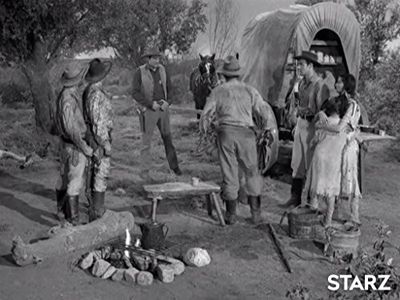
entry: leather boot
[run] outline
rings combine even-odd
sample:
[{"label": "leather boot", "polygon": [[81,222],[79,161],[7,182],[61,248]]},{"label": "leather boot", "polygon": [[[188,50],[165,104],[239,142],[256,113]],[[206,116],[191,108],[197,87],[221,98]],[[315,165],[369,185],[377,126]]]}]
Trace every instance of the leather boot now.
[{"label": "leather boot", "polygon": [[303,186],[303,179],[299,178],[294,178],[292,179],[291,192],[291,197],[286,203],[278,205],[283,208],[296,207],[300,205],[301,203],[301,198]]},{"label": "leather boot", "polygon": [[261,196],[248,196],[248,201],[250,206],[252,218],[252,223],[254,224],[258,224],[262,222],[261,211]]},{"label": "leather boot", "polygon": [[67,195],[68,199],[67,200],[69,213],[67,214],[68,216],[67,221],[71,223],[73,225],[79,225],[79,195],[75,196],[71,196]]},{"label": "leather boot", "polygon": [[89,210],[89,222],[91,222],[102,217],[105,211],[104,202],[105,204],[105,192],[100,192],[94,191],[93,193],[92,202],[93,200],[92,206]]},{"label": "leather boot", "polygon": [[236,210],[237,204],[237,200],[232,200],[228,201],[225,201],[226,208],[226,212],[225,219],[226,224],[231,225],[235,224],[237,220]]},{"label": "leather boot", "polygon": [[56,194],[57,208],[56,218],[60,221],[66,218],[66,202],[65,198],[66,194],[66,190],[56,190]]}]

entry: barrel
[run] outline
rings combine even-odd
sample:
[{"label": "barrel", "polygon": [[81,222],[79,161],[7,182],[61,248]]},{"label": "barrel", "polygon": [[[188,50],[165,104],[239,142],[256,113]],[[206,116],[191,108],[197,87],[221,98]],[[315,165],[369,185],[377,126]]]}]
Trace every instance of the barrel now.
[{"label": "barrel", "polygon": [[359,241],[361,234],[361,232],[359,228],[355,230],[348,230],[342,225],[335,228],[329,235],[328,249],[331,254],[332,252],[334,256],[338,258],[343,258],[344,256],[351,255],[355,258],[358,256],[359,248]]},{"label": "barrel", "polygon": [[318,212],[307,207],[297,207],[290,211],[288,215],[289,234],[292,238],[301,239],[314,239],[315,233],[315,228],[320,224],[322,219],[322,215],[318,213]]}]

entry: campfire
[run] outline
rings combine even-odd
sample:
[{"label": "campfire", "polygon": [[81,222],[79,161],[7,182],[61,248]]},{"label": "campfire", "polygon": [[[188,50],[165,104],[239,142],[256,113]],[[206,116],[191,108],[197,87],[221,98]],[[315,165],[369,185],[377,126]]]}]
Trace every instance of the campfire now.
[{"label": "campfire", "polygon": [[110,279],[116,281],[120,281],[124,280],[131,283],[136,283],[140,285],[147,286],[152,284],[155,278],[167,283],[172,282],[175,276],[182,274],[185,270],[185,266],[183,262],[177,259],[164,255],[156,250],[146,250],[141,247],[141,242],[139,238],[135,238],[133,244],[131,235],[127,227],[125,234],[125,241],[120,241],[103,246],[92,251],[84,255],[79,264],[80,269],[89,271],[93,276],[104,279]]}]

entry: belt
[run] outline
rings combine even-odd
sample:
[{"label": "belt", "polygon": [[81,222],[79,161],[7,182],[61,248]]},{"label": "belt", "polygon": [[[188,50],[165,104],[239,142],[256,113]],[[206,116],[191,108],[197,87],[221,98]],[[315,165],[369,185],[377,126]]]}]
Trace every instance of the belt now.
[{"label": "belt", "polygon": [[314,115],[310,115],[298,114],[298,115],[300,118],[309,122],[312,122],[314,118]]}]

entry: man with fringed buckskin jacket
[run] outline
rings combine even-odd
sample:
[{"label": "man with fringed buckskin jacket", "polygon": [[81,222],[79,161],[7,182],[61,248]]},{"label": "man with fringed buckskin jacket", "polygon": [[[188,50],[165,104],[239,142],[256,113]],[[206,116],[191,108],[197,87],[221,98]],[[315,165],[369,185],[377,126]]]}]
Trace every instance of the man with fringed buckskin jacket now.
[{"label": "man with fringed buckskin jacket", "polygon": [[87,161],[93,154],[93,149],[85,142],[85,136],[87,128],[84,119],[82,111],[82,91],[85,84],[84,78],[88,68],[82,68],[76,63],[72,63],[66,69],[62,75],[61,81],[63,88],[58,97],[57,102],[56,121],[57,129],[61,139],[61,147],[60,156],[61,160],[60,169],[60,176],[56,185],[57,209],[57,217],[61,220],[65,219],[74,225],[79,225],[79,194],[84,182],[84,177]]}]

